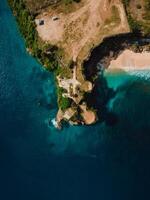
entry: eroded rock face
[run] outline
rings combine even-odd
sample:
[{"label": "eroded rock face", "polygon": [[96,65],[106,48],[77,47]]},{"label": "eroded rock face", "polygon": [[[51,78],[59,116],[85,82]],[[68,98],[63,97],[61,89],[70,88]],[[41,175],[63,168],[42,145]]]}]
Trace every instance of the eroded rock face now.
[{"label": "eroded rock face", "polygon": [[84,104],[80,105],[81,111],[81,115],[83,118],[83,123],[87,125],[89,125],[94,124],[97,120],[97,116],[95,111],[93,110],[88,109],[87,105],[83,103]]}]

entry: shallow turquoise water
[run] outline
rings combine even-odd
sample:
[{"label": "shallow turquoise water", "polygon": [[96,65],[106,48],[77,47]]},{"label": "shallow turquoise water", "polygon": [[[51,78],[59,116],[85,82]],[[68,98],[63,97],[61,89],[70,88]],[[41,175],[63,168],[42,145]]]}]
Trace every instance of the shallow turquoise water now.
[{"label": "shallow turquoise water", "polygon": [[105,200],[116,199],[142,199],[148,196],[150,173],[149,175],[150,160],[149,155],[150,145],[150,92],[149,71],[146,71],[141,74],[135,73],[131,75],[127,74],[105,74],[108,86],[114,89],[117,94],[108,103],[107,108],[116,116],[116,120],[114,124],[110,126],[105,121],[89,127],[71,127],[67,124],[61,132],[55,129],[50,121],[56,116],[57,108],[54,79],[52,74],[46,71],[31,57],[26,53],[23,39],[21,38],[14,19],[5,0],[0,0],[0,20],[1,24],[0,29],[0,185],[0,200],[15,199],[23,200],[26,199],[48,199],[57,200],[64,199],[68,200],[99,199]]}]

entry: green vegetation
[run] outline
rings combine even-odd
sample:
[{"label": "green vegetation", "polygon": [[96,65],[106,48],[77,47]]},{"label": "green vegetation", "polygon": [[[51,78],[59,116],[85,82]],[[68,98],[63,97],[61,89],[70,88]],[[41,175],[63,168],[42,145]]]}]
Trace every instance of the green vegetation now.
[{"label": "green vegetation", "polygon": [[62,96],[61,99],[59,107],[64,111],[65,110],[71,106],[71,102],[69,98],[66,98]]},{"label": "green vegetation", "polygon": [[25,40],[27,47],[35,46],[37,43],[37,33],[35,27],[34,19],[33,18],[25,7],[23,0],[8,0],[9,3],[13,11],[19,25],[20,30],[23,35],[25,38]]},{"label": "green vegetation", "polygon": [[133,18],[130,12],[129,8],[130,0],[122,0],[122,1],[124,5],[128,20],[131,31],[135,33],[139,33],[141,31],[141,27],[140,23]]},{"label": "green vegetation", "polygon": [[143,15],[144,20],[150,20],[150,1],[149,0],[145,0],[145,10],[144,17]]},{"label": "green vegetation", "polygon": [[122,1],[125,6],[129,6],[130,0],[122,0]]},{"label": "green vegetation", "polygon": [[57,86],[57,90],[58,100],[58,104],[59,108],[62,108],[60,109],[64,111],[71,106],[71,99],[64,97],[63,98],[63,93],[66,91],[64,89],[59,87],[60,86]]},{"label": "green vegetation", "polygon": [[61,66],[60,68],[59,64],[57,68],[55,71],[55,75],[58,76],[59,74],[60,78],[64,78],[64,76],[67,80],[68,79],[72,77],[72,70],[67,66]]},{"label": "green vegetation", "polygon": [[[143,2],[145,6],[140,6],[142,5],[138,4],[137,3],[136,8],[138,10],[132,11],[132,6],[135,6],[133,5],[131,0],[122,0],[123,3],[125,7],[126,12],[128,19],[129,24],[132,31],[132,32],[137,33],[141,33],[146,36],[146,35],[150,35],[150,20],[149,22],[150,18],[150,1],[148,0],[143,0]],[[139,20],[136,19],[136,13],[133,12],[141,12],[141,19]]]},{"label": "green vegetation", "polygon": [[68,66],[68,68],[66,67],[60,67],[58,64],[57,70],[56,68],[55,73],[56,85],[57,89],[58,103],[58,107],[61,108],[62,111],[64,111],[71,106],[72,102],[73,101],[69,98],[65,97],[63,97],[63,94],[67,92],[64,88],[59,87],[57,80],[57,76],[68,78],[70,78],[69,73],[70,75],[70,70]]},{"label": "green vegetation", "polygon": [[48,70],[52,70],[56,69],[58,65],[58,61],[57,60],[56,55],[58,51],[58,48],[49,44],[46,44],[46,45],[40,41],[39,40],[38,35],[36,30],[36,26],[34,21],[34,17],[26,7],[24,1],[22,0],[8,0],[9,4],[11,7],[19,25],[19,27],[20,31],[23,36],[24,37],[26,46],[31,54],[38,59],[41,64],[45,66]]},{"label": "green vegetation", "polygon": [[116,27],[116,24],[119,24],[121,20],[120,21],[120,17],[118,9],[116,6],[112,6],[112,13],[111,17],[105,20],[105,25],[111,25],[111,23],[114,23]]},{"label": "green vegetation", "polygon": [[[25,44],[29,52],[30,53],[43,65],[49,70],[55,70],[55,75],[61,75],[61,77],[67,77],[69,78],[71,74],[71,69],[68,68],[70,67],[60,67],[58,61],[59,57],[63,54],[62,50],[57,48],[56,46],[51,46],[53,45],[43,43],[38,37],[38,34],[36,30],[36,25],[34,21],[34,16],[26,6],[25,2],[27,2],[27,0],[8,0],[9,4],[10,5],[18,23],[20,31],[23,36],[25,40]],[[61,88],[57,85],[58,105],[63,111],[70,107],[71,103],[72,100],[68,98],[63,97],[63,93],[65,92],[63,88]],[[67,0],[63,0],[65,4],[66,3],[70,3],[73,1]],[[78,0],[75,1],[78,2]],[[32,2],[34,1],[29,1]]]},{"label": "green vegetation", "polygon": [[35,15],[41,12],[41,10],[50,6],[53,7],[60,6],[58,5],[62,6],[65,5],[63,6],[67,6],[73,3],[74,2],[78,3],[79,2],[82,0],[24,0],[24,1],[26,5],[29,9],[31,13]]},{"label": "green vegetation", "polygon": [[132,17],[130,13],[128,13],[128,20],[130,27],[132,31],[132,32],[136,33],[140,33],[141,31],[141,24],[136,20]]},{"label": "green vegetation", "polygon": [[79,0],[62,0],[63,3],[68,4],[75,2],[79,3],[81,1]]},{"label": "green vegetation", "polygon": [[112,6],[112,21],[118,23],[120,23],[121,19],[120,21],[120,17],[118,9],[116,6]]}]

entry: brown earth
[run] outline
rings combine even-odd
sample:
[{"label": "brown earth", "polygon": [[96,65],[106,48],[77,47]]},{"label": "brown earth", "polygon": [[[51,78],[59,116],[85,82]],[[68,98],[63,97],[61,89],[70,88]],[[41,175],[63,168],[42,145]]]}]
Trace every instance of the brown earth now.
[{"label": "brown earth", "polygon": [[146,22],[147,20],[144,19],[144,17],[146,13],[146,8],[145,10],[146,2],[147,1],[149,0],[132,0],[131,2],[130,0],[129,6],[129,10],[132,16],[135,20],[140,21]]},{"label": "brown earth", "polygon": [[82,115],[85,124],[88,125],[95,123],[97,119],[96,120],[97,117],[95,112],[91,110],[88,110],[86,104],[84,105],[84,104],[79,107],[82,109],[81,117]]},{"label": "brown earth", "polygon": [[[39,35],[40,39],[47,43],[55,45],[63,49],[63,57],[61,58],[63,62],[67,67],[70,62],[74,60],[74,63],[72,76],[69,80],[65,75],[59,82],[59,86],[67,91],[67,93],[63,94],[65,97],[70,98],[79,106],[82,99],[84,95],[87,91],[91,92],[92,88],[91,82],[85,80],[82,71],[82,64],[84,60],[88,58],[92,49],[102,42],[103,38],[118,34],[131,32],[130,31],[125,11],[121,0],[81,0],[81,3],[78,3],[78,7],[74,7],[72,11],[64,12],[60,7],[52,8],[50,7],[43,11],[36,17],[37,31]],[[97,116],[95,112],[88,108],[82,106],[82,111],[81,115],[85,124],[91,124],[96,122]],[[45,22],[40,25],[41,20]],[[64,118],[65,114],[60,117]]]},{"label": "brown earth", "polygon": [[[44,25],[37,25],[37,30],[41,39],[46,42],[51,43],[49,44],[54,44],[64,49],[65,55],[67,56],[67,60],[77,60],[77,58],[81,62],[87,57],[91,49],[92,48],[100,43],[104,37],[116,34],[129,32],[129,28],[124,9],[121,0],[82,0],[81,7],[74,11],[67,14],[62,12],[58,9],[54,9],[49,8],[49,10],[38,15],[36,19],[40,19],[44,20]],[[60,19],[54,21],[52,17],[56,16]]]}]

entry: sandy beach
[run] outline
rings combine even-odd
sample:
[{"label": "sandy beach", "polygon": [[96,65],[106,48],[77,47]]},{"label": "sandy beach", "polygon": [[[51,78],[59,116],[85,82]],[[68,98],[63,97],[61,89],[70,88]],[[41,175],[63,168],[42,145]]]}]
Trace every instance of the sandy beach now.
[{"label": "sandy beach", "polygon": [[130,50],[125,50],[119,55],[117,59],[111,61],[109,66],[108,69],[109,70],[114,71],[119,70],[128,71],[137,70],[141,70],[150,69],[150,52],[148,52],[136,53]]}]

